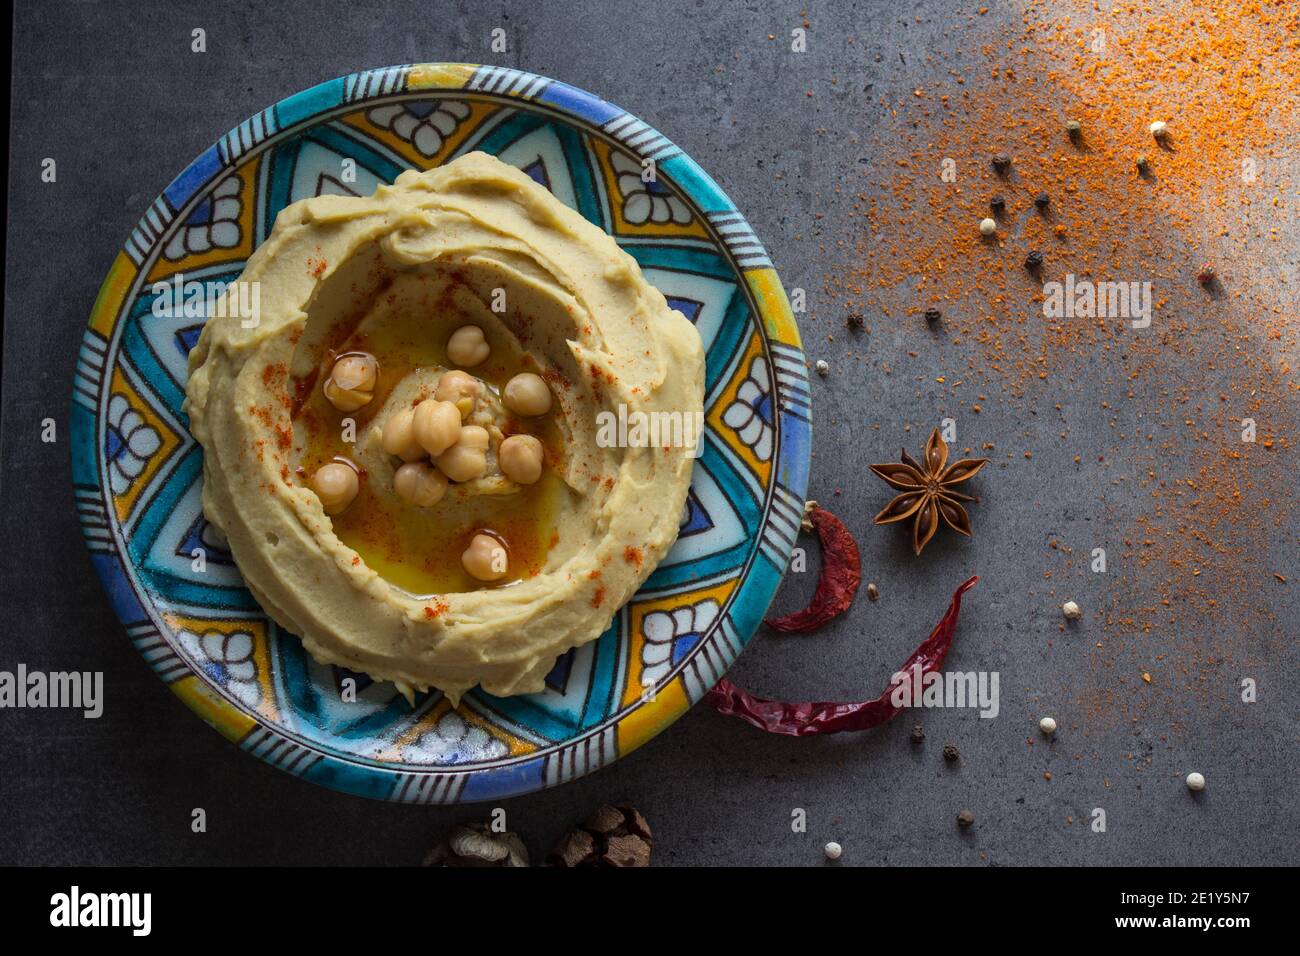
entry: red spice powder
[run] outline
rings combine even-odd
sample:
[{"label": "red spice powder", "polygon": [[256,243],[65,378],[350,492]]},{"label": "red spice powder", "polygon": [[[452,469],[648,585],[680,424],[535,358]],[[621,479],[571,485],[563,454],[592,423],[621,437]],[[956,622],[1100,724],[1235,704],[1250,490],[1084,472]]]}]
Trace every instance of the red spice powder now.
[{"label": "red spice powder", "polygon": [[286,379],[288,375],[288,368],[286,364],[282,363],[268,363],[263,369],[261,378],[263,385],[269,388]]},{"label": "red spice powder", "polygon": [[[946,36],[960,49],[908,67],[931,81],[874,95],[864,108],[885,114],[868,142],[844,133],[861,186],[842,176],[834,205],[854,212],[843,239],[818,239],[822,256],[834,264],[823,285],[834,312],[810,316],[811,342],[843,328],[845,312],[867,315],[867,334],[845,336],[844,374],[913,382],[919,414],[953,416],[975,437],[968,411],[1035,446],[1004,449],[1002,467],[1028,469],[1044,483],[1078,485],[1100,539],[1042,551],[1048,590],[1030,587],[1025,600],[1054,606],[1092,581],[1091,547],[1106,544],[1110,576],[1097,617],[1089,674],[1068,691],[1091,721],[1135,720],[1157,704],[1175,721],[1194,701],[1225,698],[1206,691],[1245,666],[1275,658],[1282,641],[1271,604],[1279,555],[1295,545],[1293,472],[1287,467],[1299,425],[1294,357],[1300,347],[1294,244],[1283,245],[1278,225],[1300,221],[1300,194],[1291,173],[1300,133],[1300,9],[1285,0],[1176,2],[1154,13],[1136,5],[1099,7],[1083,0],[1029,0],[1022,13],[959,18]],[[1118,318],[1051,318],[1043,315],[1044,282],[1085,281],[1151,282],[1152,326],[1141,331]],[[903,338],[902,362],[882,361],[868,350],[872,332]],[[984,239],[976,228],[998,193],[1006,200],[995,239]],[[1210,288],[1197,283],[1197,269],[1209,260],[1220,277]],[[1080,393],[1097,399],[1075,437]],[[1014,158],[1004,177],[989,162],[999,152]],[[1148,130],[1157,118],[1170,125],[1163,145]],[[1024,267],[1033,249],[1045,256],[1039,275]],[[1242,441],[1243,419],[1257,422],[1256,441]],[[1082,123],[1077,143],[1064,132],[1068,118]],[[1150,176],[1136,170],[1139,154],[1149,157]],[[1032,200],[1045,191],[1051,203],[1040,211]],[[942,311],[937,323],[922,318],[930,307]]]},{"label": "red spice powder", "polygon": [[249,413],[258,419],[261,424],[270,430],[274,423],[274,416],[272,410],[269,406],[259,406],[255,404],[250,404],[248,408]]}]

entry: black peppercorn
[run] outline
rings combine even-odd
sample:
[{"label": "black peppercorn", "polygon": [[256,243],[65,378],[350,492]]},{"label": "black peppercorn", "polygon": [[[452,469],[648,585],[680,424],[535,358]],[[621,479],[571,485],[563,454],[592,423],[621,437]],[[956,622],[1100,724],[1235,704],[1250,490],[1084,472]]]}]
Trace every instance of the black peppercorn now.
[{"label": "black peppercorn", "polygon": [[913,727],[911,734],[911,742],[915,745],[921,744],[925,739],[925,733],[923,727],[917,725]]},{"label": "black peppercorn", "polygon": [[1044,209],[1050,204],[1050,196],[1045,192],[1037,194],[1034,201],[1036,207],[1040,209]]},{"label": "black peppercorn", "polygon": [[968,810],[962,810],[957,816],[957,821],[960,827],[964,829],[971,827],[974,822],[974,817],[972,812]]},{"label": "black peppercorn", "polygon": [[1136,165],[1138,170],[1142,175],[1146,175],[1150,169],[1149,159],[1144,155],[1139,155],[1136,160]]},{"label": "black peppercorn", "polygon": [[943,757],[946,762],[957,762],[960,758],[960,754],[956,746],[952,744],[946,744],[943,749]]},{"label": "black peppercorn", "polygon": [[847,316],[846,323],[849,328],[854,329],[862,329],[865,324],[865,316],[861,313],[852,313]]},{"label": "black peppercorn", "polygon": [[1043,262],[1043,255],[1040,251],[1034,250],[1029,253],[1025,261],[1026,268],[1033,270],[1040,268]]},{"label": "black peppercorn", "polygon": [[925,309],[924,316],[927,321],[931,323],[936,322],[940,319],[942,314],[938,308],[931,308]]},{"label": "black peppercorn", "polygon": [[993,196],[990,200],[990,206],[994,211],[999,213],[1005,210],[1006,203],[1004,197],[1000,194]]},{"label": "black peppercorn", "polygon": [[992,160],[992,164],[995,170],[1000,174],[1005,174],[1010,168],[1012,161],[1011,157],[1003,152],[994,156]]}]

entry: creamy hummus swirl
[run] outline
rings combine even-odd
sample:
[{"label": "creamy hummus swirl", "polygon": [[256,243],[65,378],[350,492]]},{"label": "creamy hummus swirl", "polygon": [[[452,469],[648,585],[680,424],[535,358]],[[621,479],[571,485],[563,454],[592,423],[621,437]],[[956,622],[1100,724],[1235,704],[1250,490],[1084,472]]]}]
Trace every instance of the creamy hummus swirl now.
[{"label": "creamy hummus swirl", "polygon": [[[455,701],[475,684],[499,696],[537,692],[559,653],[597,638],[676,539],[695,452],[679,442],[653,447],[609,447],[597,440],[599,413],[697,416],[702,412],[704,355],[698,331],[643,276],[636,262],[609,237],[519,171],[480,152],[424,173],[407,172],[369,198],[319,196],[286,207],[238,280],[256,289],[257,315],[212,317],[191,354],[185,409],[204,452],[203,512],[223,531],[250,591],[277,623],[295,634],[316,659],[395,682],[405,694],[437,687]],[[480,325],[503,353],[540,371],[554,392],[553,427],[560,448],[548,460],[558,490],[550,497],[547,539],[524,574],[504,586],[469,586],[432,594],[399,585],[356,540],[346,544],[306,479],[305,393],[321,386],[309,374],[314,358],[349,329],[379,327],[404,315],[405,326],[440,342],[467,320]],[[513,488],[499,483],[494,493],[454,485],[436,518],[451,527],[467,513],[491,520],[492,508],[510,501]],[[385,466],[374,459],[377,418],[354,439],[365,482],[381,483]],[[413,368],[393,389],[418,389],[437,378],[437,367]],[[419,538],[424,549],[453,549],[453,542],[432,532]],[[376,396],[374,416],[393,405]],[[395,556],[418,564],[422,553]]]}]

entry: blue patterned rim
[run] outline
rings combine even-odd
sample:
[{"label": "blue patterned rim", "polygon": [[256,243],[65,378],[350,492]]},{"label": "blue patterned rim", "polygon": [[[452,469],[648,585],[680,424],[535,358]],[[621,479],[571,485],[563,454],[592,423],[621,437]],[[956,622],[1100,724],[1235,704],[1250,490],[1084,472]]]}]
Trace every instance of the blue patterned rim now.
[{"label": "blue patterned rim", "polygon": [[[78,358],[71,415],[74,493],[93,564],[127,633],[160,677],[201,716],[240,747],[295,775],[347,792],[394,801],[444,803],[499,799],[556,785],[609,763],[653,737],[707,692],[752,637],[778,585],[795,543],[809,469],[811,408],[804,355],[785,294],[760,241],[717,184],[670,140],[628,112],[567,84],[512,69],[462,64],[414,64],[355,73],[293,95],[237,126],[189,165],[150,206],[117,257],[97,297]],[[697,465],[678,543],[601,639],[561,656],[544,693],[500,700],[474,690],[455,711],[439,694],[424,695],[412,711],[389,685],[315,663],[257,607],[197,506],[202,457],[180,414],[186,355],[204,319],[153,315],[154,285],[181,275],[200,281],[229,281],[287,203],[322,191],[366,193],[403,170],[437,165],[469,149],[482,149],[516,164],[618,240],[674,305],[696,321],[707,346],[707,446]],[[359,175],[352,185],[326,172],[351,159]],[[644,163],[656,165],[657,181],[637,184]],[[356,701],[339,700],[344,686],[355,688]]]}]

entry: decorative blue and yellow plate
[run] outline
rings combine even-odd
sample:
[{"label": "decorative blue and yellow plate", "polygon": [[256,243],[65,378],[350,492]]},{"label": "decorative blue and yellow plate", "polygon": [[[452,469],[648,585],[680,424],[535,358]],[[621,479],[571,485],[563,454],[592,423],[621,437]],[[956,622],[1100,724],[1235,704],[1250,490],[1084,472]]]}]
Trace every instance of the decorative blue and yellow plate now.
[{"label": "decorative blue and yellow plate", "polygon": [[[294,775],[347,792],[394,801],[448,803],[498,799],[563,783],[610,763],[655,735],[708,691],[751,638],[776,589],[797,537],[810,456],[810,399],[799,336],[778,277],[750,226],[709,176],[668,139],[638,118],[582,90],[533,74],[486,65],[420,64],[355,73],[291,96],[241,124],[195,160],[150,206],[112,265],[95,303],[78,360],[73,397],[73,478],[81,523],[98,573],[131,639],[160,677],[203,718],[240,747]],[[389,684],[316,663],[258,607],[201,509],[201,453],[181,412],[189,353],[205,320],[206,296],[194,295],[192,309],[153,309],[153,301],[182,281],[206,286],[234,281],[285,205],[325,192],[367,195],[405,170],[431,168],[472,150],[486,151],[520,168],[619,242],[673,306],[696,323],[707,350],[705,451],[697,461],[678,541],[600,639],[560,657],[540,694],[501,699],[474,690],[454,710],[440,694],[420,696],[413,709]],[[655,182],[643,182],[643,161],[655,162]]]}]

